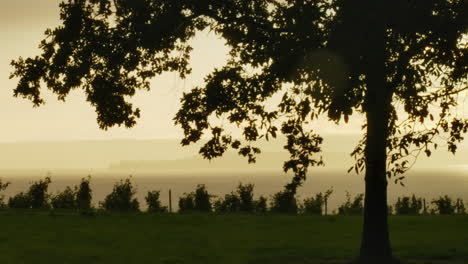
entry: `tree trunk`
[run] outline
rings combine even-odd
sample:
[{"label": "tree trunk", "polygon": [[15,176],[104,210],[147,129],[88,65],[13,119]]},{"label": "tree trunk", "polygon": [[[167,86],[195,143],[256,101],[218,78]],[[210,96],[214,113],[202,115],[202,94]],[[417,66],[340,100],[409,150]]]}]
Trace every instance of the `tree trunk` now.
[{"label": "tree trunk", "polygon": [[365,57],[367,58],[366,63],[367,68],[366,77],[367,85],[364,109],[366,113],[367,123],[367,131],[365,155],[365,187],[364,216],[360,255],[359,262],[364,263],[381,264],[394,263],[390,243],[388,225],[387,188],[387,181],[386,172],[388,128],[389,124],[392,94],[386,84],[387,79],[385,66],[386,56],[386,46],[385,42],[386,36],[384,13],[381,5],[377,2],[373,2],[376,11],[369,15],[369,21],[367,34],[368,44]]},{"label": "tree trunk", "polygon": [[388,114],[384,113],[384,104],[379,107],[370,107],[367,116],[367,130],[366,149],[365,153],[366,159],[365,189],[364,212],[364,217],[360,256],[361,263],[392,263],[392,254],[389,237],[388,222],[387,193],[386,164],[386,140],[388,120]]}]

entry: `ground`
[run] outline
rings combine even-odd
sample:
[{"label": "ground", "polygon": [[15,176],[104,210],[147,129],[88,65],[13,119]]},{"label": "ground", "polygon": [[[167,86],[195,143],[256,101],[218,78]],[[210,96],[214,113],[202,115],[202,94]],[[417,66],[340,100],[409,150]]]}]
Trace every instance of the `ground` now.
[{"label": "ground", "polygon": [[[325,216],[233,215],[187,215],[111,214],[99,213],[93,216],[82,216],[66,212],[6,211],[0,212],[0,255],[3,263],[111,263],[218,264],[296,264],[347,263],[357,255],[359,246],[362,218],[355,216]],[[391,238],[395,256],[408,263],[457,264],[468,263],[468,216],[391,216],[390,221]]]}]

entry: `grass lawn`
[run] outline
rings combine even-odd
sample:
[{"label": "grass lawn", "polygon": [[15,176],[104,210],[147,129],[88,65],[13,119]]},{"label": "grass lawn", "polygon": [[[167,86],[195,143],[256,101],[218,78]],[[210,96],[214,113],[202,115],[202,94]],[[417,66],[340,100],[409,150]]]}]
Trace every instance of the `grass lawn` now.
[{"label": "grass lawn", "polygon": [[[115,214],[86,217],[68,214],[24,211],[2,211],[0,215],[0,263],[127,263],[200,264],[295,264],[331,263],[351,259],[357,255],[360,241],[361,217],[341,216],[316,217],[310,216],[282,216],[274,215],[260,216],[238,215],[153,215],[147,214],[121,215]],[[468,263],[468,216],[420,216],[410,217],[394,216],[390,218],[391,237],[395,256],[411,263],[444,263],[457,264]]]}]

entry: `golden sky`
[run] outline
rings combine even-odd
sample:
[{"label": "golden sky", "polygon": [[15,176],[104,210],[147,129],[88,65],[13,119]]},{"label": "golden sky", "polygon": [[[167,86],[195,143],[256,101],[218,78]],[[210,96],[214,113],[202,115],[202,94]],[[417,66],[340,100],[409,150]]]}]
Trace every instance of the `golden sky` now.
[{"label": "golden sky", "polygon": [[[173,125],[172,119],[178,109],[180,97],[184,91],[188,91],[193,86],[202,84],[204,76],[209,73],[215,67],[221,67],[225,63],[228,50],[220,39],[208,32],[201,32],[192,42],[194,49],[191,62],[193,73],[185,80],[179,79],[175,73],[167,73],[154,79],[151,92],[141,91],[131,100],[142,110],[142,116],[135,127],[131,129],[119,128],[113,128],[108,131],[103,131],[99,129],[96,123],[94,111],[85,100],[83,93],[78,90],[71,93],[65,103],[57,101],[55,96],[44,89],[43,93],[46,100],[46,105],[34,109],[29,101],[19,98],[13,98],[12,94],[16,84],[14,79],[9,81],[8,77],[12,69],[9,63],[20,56],[26,57],[35,55],[39,53],[38,45],[46,28],[55,27],[60,23],[58,18],[59,12],[58,6],[59,0],[19,0],[11,1],[1,0],[0,5],[0,33],[3,40],[0,44],[0,120],[2,120],[2,131],[0,135],[0,142],[67,140],[86,139],[114,139],[128,138],[137,139],[160,138],[181,138],[181,129]],[[339,127],[339,133],[358,133],[361,122],[356,122]],[[335,132],[338,126],[324,121],[320,126],[324,132]]]}]

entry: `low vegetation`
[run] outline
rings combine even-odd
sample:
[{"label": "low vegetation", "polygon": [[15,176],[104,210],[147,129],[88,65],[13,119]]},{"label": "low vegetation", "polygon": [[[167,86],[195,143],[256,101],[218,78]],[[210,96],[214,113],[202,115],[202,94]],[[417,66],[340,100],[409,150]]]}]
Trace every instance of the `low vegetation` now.
[{"label": "low vegetation", "polygon": [[[208,192],[206,186],[202,184],[197,185],[194,191],[182,195],[178,201],[179,213],[205,213],[228,214],[236,213],[263,214],[267,213],[280,214],[329,215],[327,204],[330,197],[333,193],[332,189],[320,192],[301,201],[297,198],[295,194],[287,190],[279,191],[268,198],[262,195],[255,199],[254,184],[245,184],[239,183],[235,191],[219,197]],[[72,210],[86,214],[101,211],[134,212],[140,212],[140,203],[135,197],[137,190],[132,184],[131,176],[116,182],[111,193],[107,195],[103,201],[98,202],[98,208],[92,206],[91,176],[82,179],[78,186],[71,187],[67,186],[64,190],[55,194],[48,194],[48,186],[52,181],[50,177],[31,183],[27,191],[18,193],[8,198],[8,202],[5,202],[5,197],[2,193],[11,183],[4,183],[0,180],[0,209],[31,209]],[[433,199],[427,203],[425,198],[413,196],[406,196],[398,197],[396,203],[388,205],[389,215],[451,215],[458,214],[462,215],[467,213],[464,201],[460,198],[453,199],[447,195],[441,196]],[[330,214],[335,215],[362,215],[363,211],[364,194],[360,193],[353,196],[347,191],[346,199],[339,207]],[[152,190],[147,193],[145,200],[148,213],[169,213],[168,207],[163,205],[160,200],[160,190]]]}]

